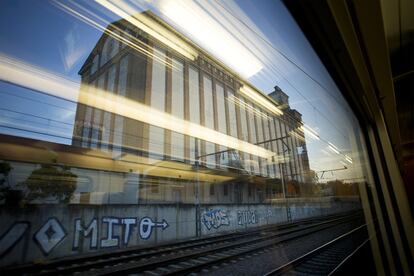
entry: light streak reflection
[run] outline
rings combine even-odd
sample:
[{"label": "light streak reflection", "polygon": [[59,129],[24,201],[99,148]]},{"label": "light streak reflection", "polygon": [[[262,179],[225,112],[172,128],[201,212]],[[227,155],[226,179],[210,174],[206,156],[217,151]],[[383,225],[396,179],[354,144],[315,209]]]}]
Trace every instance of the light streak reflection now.
[{"label": "light streak reflection", "polygon": [[299,128],[299,129],[307,135],[316,140],[320,140],[320,137],[318,133],[310,127],[308,125],[304,124],[304,125]]},{"label": "light streak reflection", "polygon": [[193,60],[198,56],[197,52],[189,45],[177,36],[160,24],[153,19],[144,14],[140,11],[136,9],[132,6],[122,1],[95,0],[104,7],[126,20],[138,28],[142,30],[178,52],[190,59]]},{"label": "light streak reflection", "polygon": [[328,142],[328,146],[330,150],[331,150],[337,154],[340,154],[339,150],[335,145],[330,142]]},{"label": "light streak reflection", "polygon": [[227,100],[246,110],[252,114],[254,114],[262,118],[267,120],[271,120],[271,117],[250,105],[243,101],[233,95],[231,95],[231,96],[227,98]]},{"label": "light streak reflection", "polygon": [[276,107],[275,103],[273,103],[269,100],[263,95],[252,88],[245,84],[244,86],[240,88],[240,92],[245,96],[246,96],[263,107],[271,112],[276,115],[283,115],[283,113],[280,109]]},{"label": "light streak reflection", "polygon": [[[147,44],[136,38],[127,32],[113,25],[112,26],[113,30],[107,28],[106,26],[99,23],[98,20],[106,24],[106,25],[110,25],[112,23],[94,14],[90,11],[79,5],[75,3],[72,4],[75,5],[76,9],[69,7],[69,6],[59,2],[55,2],[56,6],[71,15],[75,17],[89,25],[105,33],[116,40],[127,45],[138,52],[148,57],[164,64],[170,68],[175,68],[171,63],[164,60],[153,54],[151,50]],[[82,14],[82,12],[87,13],[88,16]]]},{"label": "light streak reflection", "polygon": [[54,74],[24,63],[20,61],[3,56],[0,56],[0,79],[5,81],[44,93],[52,96],[87,105],[116,114],[176,132],[198,138],[213,143],[231,148],[268,159],[275,155],[273,152],[263,148],[211,129],[173,116],[169,114],[140,103],[115,94],[87,86],[83,84],[79,94],[79,84]]},{"label": "light streak reflection", "polygon": [[262,69],[263,65],[256,56],[249,48],[245,47],[243,41],[236,37],[225,28],[226,24],[210,14],[214,13],[209,3],[187,1],[183,1],[167,0],[165,1],[160,1],[156,3],[156,8],[182,30],[185,34],[212,54],[243,77],[248,78],[254,75]]}]

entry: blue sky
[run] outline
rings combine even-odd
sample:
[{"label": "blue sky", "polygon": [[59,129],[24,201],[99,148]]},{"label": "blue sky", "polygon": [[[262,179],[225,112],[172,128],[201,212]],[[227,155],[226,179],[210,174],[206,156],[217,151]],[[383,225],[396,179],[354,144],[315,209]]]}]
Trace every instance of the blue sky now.
[{"label": "blue sky", "polygon": [[[1,1],[0,6],[1,13],[0,22],[0,37],[2,41],[0,45],[0,53],[11,58],[15,58],[48,71],[79,82],[80,78],[78,71],[83,62],[92,49],[101,34],[96,30],[57,9],[46,1]],[[6,83],[0,81],[0,91],[2,99],[0,104],[2,119],[11,122],[20,122],[24,124],[24,129],[48,133],[56,136],[43,135],[9,128],[0,128],[2,133],[10,134],[63,143],[70,144],[76,108],[75,103],[55,98]],[[63,56],[68,52],[68,44],[71,39],[82,47],[83,55],[73,64],[69,68]],[[34,114],[43,118],[37,118],[20,114],[23,113]],[[16,126],[9,122],[8,126]],[[71,32],[77,36],[70,36]],[[16,113],[9,110],[17,111],[21,113]]]}]

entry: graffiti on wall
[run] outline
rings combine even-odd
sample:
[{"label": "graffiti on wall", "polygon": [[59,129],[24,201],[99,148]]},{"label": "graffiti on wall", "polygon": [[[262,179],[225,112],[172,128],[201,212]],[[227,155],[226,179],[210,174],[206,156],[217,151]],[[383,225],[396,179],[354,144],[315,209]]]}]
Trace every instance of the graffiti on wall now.
[{"label": "graffiti on wall", "polygon": [[58,219],[54,217],[48,219],[34,235],[34,240],[45,255],[48,255],[54,248],[60,244],[67,235],[66,231]]},{"label": "graffiti on wall", "polygon": [[267,219],[274,217],[276,214],[272,209],[268,208],[267,208],[263,215],[264,218]]},{"label": "graffiti on wall", "polygon": [[[156,228],[164,230],[170,225],[164,219],[160,222],[156,221],[149,217],[144,217],[140,220],[135,217],[118,218],[116,217],[102,217],[101,219],[93,218],[87,224],[83,219],[79,218],[73,221],[73,229],[72,250],[76,251],[83,247],[84,241],[89,240],[89,249],[119,247],[120,245],[127,246],[131,239],[134,228],[136,228],[138,233],[137,238],[145,239],[149,239]],[[65,238],[69,235],[67,231],[57,218],[51,216],[33,235],[33,239],[35,243],[43,253],[44,255],[48,255],[65,240]],[[23,237],[27,232],[30,227],[30,222],[15,222],[11,227],[7,229],[0,238],[0,257],[8,253]]]},{"label": "graffiti on wall", "polygon": [[211,228],[217,229],[221,227],[222,226],[226,226],[230,225],[230,222],[226,211],[221,209],[212,209],[202,214],[201,219],[202,222],[208,230],[213,229]]},{"label": "graffiti on wall", "polygon": [[162,222],[156,222],[152,220],[152,219],[148,217],[144,217],[140,222],[139,229],[140,237],[143,239],[149,239],[151,235],[154,228],[160,228],[163,230],[169,226],[166,220],[162,220]]},{"label": "graffiti on wall", "polygon": [[28,222],[16,222],[9,228],[6,231],[0,238],[0,257],[1,257],[10,251],[21,239],[27,231],[29,229],[30,223]]},{"label": "graffiti on wall", "polygon": [[238,211],[237,212],[237,217],[238,225],[244,225],[253,224],[257,224],[258,222],[258,218],[257,211],[255,210],[240,210]]},{"label": "graffiti on wall", "polygon": [[[159,228],[164,230],[170,225],[164,219],[160,222],[155,221],[149,217],[143,217],[140,221],[138,218],[130,217],[123,218],[111,217],[103,217],[101,223],[106,226],[106,236],[102,238],[99,243],[100,248],[104,248],[119,247],[121,243],[125,246],[129,244],[134,227],[137,227],[138,234],[141,239],[150,239],[154,229]],[[84,239],[89,238],[89,249],[98,249],[98,223],[97,219],[94,219],[85,227],[81,219],[77,219],[75,222],[73,245],[73,249],[77,250]],[[115,228],[117,228],[121,234],[120,236],[114,234],[115,232]]]}]

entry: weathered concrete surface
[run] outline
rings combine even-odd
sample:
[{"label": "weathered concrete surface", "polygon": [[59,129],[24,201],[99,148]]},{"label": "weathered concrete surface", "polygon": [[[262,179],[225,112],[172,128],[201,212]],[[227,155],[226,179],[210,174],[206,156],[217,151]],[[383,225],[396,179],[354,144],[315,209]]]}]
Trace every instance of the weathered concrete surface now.
[{"label": "weathered concrete surface", "polygon": [[[151,205],[37,205],[22,209],[13,209],[1,208],[0,213],[1,228],[0,233],[0,266],[37,262],[68,256],[102,252],[137,246],[148,246],[196,237],[196,209],[194,205],[186,204],[158,204]],[[203,236],[279,223],[287,220],[287,205],[293,220],[343,212],[360,208],[360,204],[357,198],[346,199],[328,198],[317,199],[291,199],[287,201],[279,201],[268,204],[248,204],[240,205],[228,204],[199,206],[201,211],[199,225]]]},{"label": "weathered concrete surface", "polygon": [[201,214],[202,234],[207,235],[215,233],[245,229],[279,223],[287,221],[288,212],[286,211],[289,207],[291,220],[296,220],[300,219],[327,215],[345,212],[361,208],[358,197],[339,198],[329,197],[324,198],[294,198],[286,200],[280,200],[274,201],[270,204],[257,204],[223,205],[205,205],[202,209]]}]

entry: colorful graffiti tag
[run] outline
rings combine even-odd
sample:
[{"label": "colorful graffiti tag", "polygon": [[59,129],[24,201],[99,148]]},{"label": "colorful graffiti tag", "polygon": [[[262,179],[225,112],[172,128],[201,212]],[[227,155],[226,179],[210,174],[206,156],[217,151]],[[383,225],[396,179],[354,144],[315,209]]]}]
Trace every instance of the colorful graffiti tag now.
[{"label": "colorful graffiti tag", "polygon": [[230,225],[230,221],[228,217],[227,212],[221,209],[214,209],[203,213],[201,217],[201,220],[207,229],[209,230],[213,228],[216,229],[220,228],[222,226],[226,226]]}]

